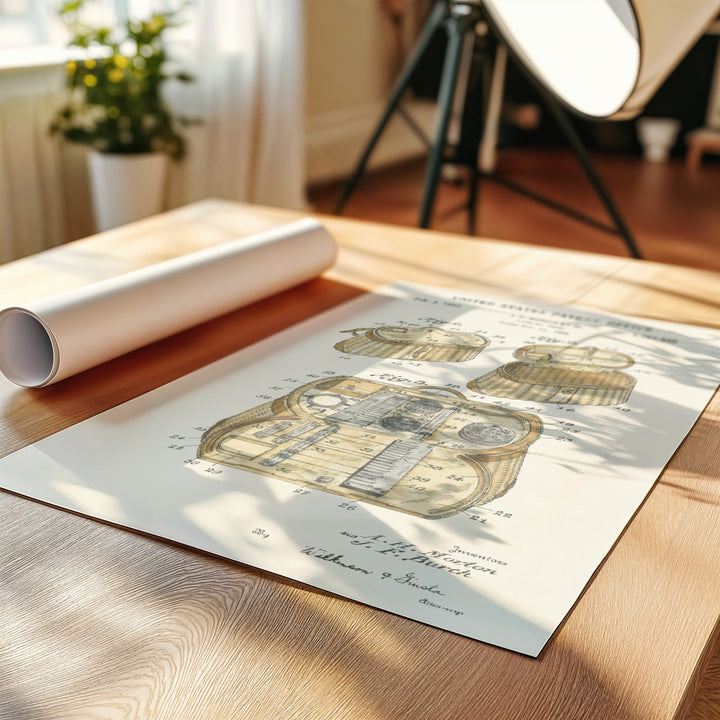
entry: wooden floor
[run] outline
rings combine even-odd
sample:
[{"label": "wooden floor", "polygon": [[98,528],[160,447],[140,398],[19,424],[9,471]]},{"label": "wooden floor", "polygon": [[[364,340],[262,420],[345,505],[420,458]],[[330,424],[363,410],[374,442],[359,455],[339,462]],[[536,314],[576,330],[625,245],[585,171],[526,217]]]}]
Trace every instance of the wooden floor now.
[{"label": "wooden floor", "polygon": [[[708,160],[695,172],[689,171],[681,158],[664,163],[645,162],[641,158],[618,155],[597,155],[592,158],[645,259],[720,271],[720,162]],[[617,255],[627,254],[626,246],[619,236],[587,225],[516,193],[490,180],[481,181],[478,197],[478,220],[475,234],[493,238]],[[606,225],[610,222],[599,199],[574,156],[565,150],[505,149],[498,154],[498,170],[513,181],[589,215]],[[344,208],[345,217],[416,227],[424,185],[425,159],[418,159],[400,165],[366,174]],[[433,229],[467,234],[467,183],[442,181],[438,189],[432,223]],[[342,182],[311,188],[310,201],[315,212],[333,213]]]},{"label": "wooden floor", "polygon": [[[705,162],[696,172],[690,172],[680,158],[659,164],[645,162],[639,158],[623,156],[595,156],[594,162],[632,234],[644,259],[720,271],[720,162]],[[586,225],[515,193],[491,181],[483,181],[479,193],[477,235],[507,240],[607,254],[627,255],[626,245],[618,236]],[[574,157],[563,150],[523,150],[500,151],[498,169],[514,181],[592,216],[604,223],[609,222],[601,204]],[[424,183],[425,161],[421,159],[365,175],[344,208],[343,215],[351,218],[416,227]],[[433,229],[467,234],[467,217],[463,208],[467,201],[467,184],[442,181],[438,190],[432,224]],[[720,720],[720,644],[718,640],[686,720]],[[309,189],[310,202],[315,212],[332,214],[343,183],[335,183]]]}]

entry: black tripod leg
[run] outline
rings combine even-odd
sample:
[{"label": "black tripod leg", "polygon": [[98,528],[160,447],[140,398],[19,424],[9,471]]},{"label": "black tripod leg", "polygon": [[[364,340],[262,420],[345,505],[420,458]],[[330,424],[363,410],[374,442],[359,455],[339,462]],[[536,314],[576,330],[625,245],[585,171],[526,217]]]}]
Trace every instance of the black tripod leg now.
[{"label": "black tripod leg", "polygon": [[363,152],[351,177],[346,184],[335,208],[336,214],[341,212],[347,200],[355,189],[365,170],[367,163],[374,148],[397,107],[411,80],[414,72],[425,52],[436,31],[443,23],[447,14],[447,0],[437,0],[426,22],[412,55],[398,79],[386,106],[385,110]]},{"label": "black tripod leg", "polygon": [[470,167],[469,195],[467,208],[468,214],[468,235],[475,236],[477,229],[477,217],[478,197],[480,190],[479,180],[480,176],[480,172],[476,165]]},{"label": "black tripod leg", "polygon": [[463,45],[464,35],[469,22],[474,22],[473,15],[451,15],[447,22],[448,41],[440,86],[437,101],[439,115],[434,145],[429,158],[419,222],[419,227],[428,228],[430,224],[440,170],[445,150],[447,135]]},{"label": "black tripod leg", "polygon": [[[469,153],[468,164],[470,173],[467,208],[468,216],[468,235],[475,235],[477,231],[481,170],[478,166],[481,144],[485,130],[487,126],[491,103],[491,97],[495,91],[495,73],[497,53],[497,45],[491,41],[490,36],[486,36],[479,42],[479,49],[481,61],[480,71],[474,79],[473,92],[469,97],[470,102],[464,114],[465,131],[469,136]],[[474,109],[480,107],[479,115]]]},{"label": "black tripod leg", "polygon": [[569,142],[578,158],[586,174],[604,205],[608,214],[612,219],[619,234],[623,239],[631,256],[642,260],[642,255],[637,247],[631,234],[608,191],[599,175],[576,130],[557,101],[548,94],[543,91],[546,103]]}]

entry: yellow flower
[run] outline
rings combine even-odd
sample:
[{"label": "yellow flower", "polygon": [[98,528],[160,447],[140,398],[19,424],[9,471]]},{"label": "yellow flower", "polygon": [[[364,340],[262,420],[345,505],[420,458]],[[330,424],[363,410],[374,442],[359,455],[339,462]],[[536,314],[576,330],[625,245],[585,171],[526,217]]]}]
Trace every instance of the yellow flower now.
[{"label": "yellow flower", "polygon": [[77,63],[74,61],[68,61],[66,65],[66,69],[68,74],[72,74],[76,71]]},{"label": "yellow flower", "polygon": [[124,75],[123,71],[117,68],[112,68],[108,73],[108,78],[111,82],[115,83],[119,82],[123,79],[123,75]]},{"label": "yellow flower", "polygon": [[116,53],[113,57],[113,62],[117,68],[123,69],[127,67],[129,63],[128,58],[124,56]]},{"label": "yellow flower", "polygon": [[91,59],[86,59],[84,62],[84,66],[88,69],[92,69],[96,67],[96,62],[94,59],[90,58]]},{"label": "yellow flower", "polygon": [[165,25],[165,21],[161,16],[155,15],[151,19],[146,26],[149,31],[154,34],[161,30]]},{"label": "yellow flower", "polygon": [[97,78],[93,75],[86,75],[83,79],[84,84],[88,87],[93,87],[97,85]]}]

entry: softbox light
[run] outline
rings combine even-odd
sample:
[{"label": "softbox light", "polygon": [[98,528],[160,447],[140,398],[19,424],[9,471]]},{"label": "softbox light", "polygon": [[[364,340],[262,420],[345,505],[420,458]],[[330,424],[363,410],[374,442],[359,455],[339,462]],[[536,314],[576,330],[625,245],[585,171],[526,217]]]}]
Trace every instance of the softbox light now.
[{"label": "softbox light", "polygon": [[552,93],[574,111],[591,118],[629,119],[638,115],[667,76],[718,14],[720,3],[716,0],[484,0],[483,7],[500,35],[522,64]]}]

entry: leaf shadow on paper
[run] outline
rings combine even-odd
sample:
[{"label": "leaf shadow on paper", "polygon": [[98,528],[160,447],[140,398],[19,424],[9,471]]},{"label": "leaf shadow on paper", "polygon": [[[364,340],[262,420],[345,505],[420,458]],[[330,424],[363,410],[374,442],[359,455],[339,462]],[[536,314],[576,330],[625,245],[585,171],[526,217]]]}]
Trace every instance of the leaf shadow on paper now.
[{"label": "leaf shadow on paper", "polygon": [[[439,671],[446,679],[448,696],[467,697],[467,676],[456,676],[457,662],[472,667],[475,678],[480,667],[502,684],[500,669],[509,653],[487,654],[472,641],[450,642],[446,634],[359,607],[284,580],[218,560],[208,562],[205,556],[161,544],[137,540],[127,544],[138,548],[132,557],[115,556],[114,562],[123,568],[113,568],[101,547],[83,550],[89,555],[102,555],[105,563],[98,572],[103,577],[113,579],[112,590],[123,595],[119,579],[129,574],[132,586],[142,585],[146,600],[168,608],[169,614],[188,611],[217,612],[223,620],[222,627],[203,625],[206,639],[221,637],[224,642],[254,643],[260,665],[249,667],[247,657],[243,657],[242,671],[262,688],[260,664],[284,663],[288,652],[299,659],[307,673],[324,672],[327,652],[334,658],[339,699],[361,707],[369,704],[379,717],[432,717],[426,703],[435,695],[423,686],[436,681]],[[131,529],[158,535],[220,555],[212,528],[192,527],[197,542],[188,542],[156,525],[158,506],[168,516],[186,519],[188,506],[215,501],[222,503],[229,490],[223,485],[197,487],[188,493],[154,495],[151,471],[145,479],[140,521],[126,523]],[[628,434],[608,420],[596,436],[583,435],[578,444],[583,452],[594,455],[609,451],[613,460],[621,463],[634,459],[618,447]],[[370,680],[379,688],[384,683],[407,688],[405,706],[385,707],[381,693],[366,693]],[[131,647],[142,657],[148,637],[129,628],[114,628],[126,654]],[[555,644],[537,662],[526,658],[512,661],[512,667],[524,666],[531,675],[535,663],[555,661],[559,656],[570,662],[573,651]],[[646,397],[647,413],[641,420],[651,420],[654,414],[671,411],[683,419],[685,407],[674,399],[650,402]],[[277,497],[265,484],[253,491],[261,510],[278,507]],[[707,365],[687,367],[708,390],[717,383]],[[81,566],[62,553],[75,578],[93,566],[86,556]],[[293,498],[284,506],[285,517],[303,515],[296,510],[302,503],[302,498]],[[44,604],[68,619],[60,598],[50,595]],[[68,498],[46,488],[46,502],[63,506]],[[614,706],[613,718],[641,718],[641,714]],[[91,679],[113,683],[117,676],[105,675],[101,663]],[[43,596],[33,578],[27,576],[28,597]],[[97,630],[113,635],[108,619],[99,617]],[[406,540],[386,525],[377,526],[390,539]],[[519,632],[532,633],[539,630],[519,617]],[[677,368],[670,360],[657,366],[671,377]],[[248,584],[266,599],[265,603],[248,598]],[[578,656],[571,661],[589,676],[593,672]],[[152,628],[167,630],[160,616],[149,619]],[[110,465],[115,459],[101,446],[96,450]],[[294,691],[302,690],[304,678],[293,675]],[[72,524],[68,523],[66,543],[72,548]],[[118,458],[133,451],[131,446],[120,447]],[[271,619],[270,614],[281,606],[282,619]],[[612,691],[604,687],[608,705],[613,706]],[[194,622],[189,614],[181,620],[187,629]],[[491,613],[496,610],[488,598],[481,599]],[[388,651],[385,655],[377,649],[379,637]],[[99,529],[85,531],[105,538],[106,532]],[[483,541],[494,542],[499,538],[481,533]],[[120,508],[127,518],[133,515],[136,509]],[[714,352],[715,346],[697,348],[707,354]],[[357,669],[371,667],[369,678]],[[478,689],[477,703],[488,696]],[[433,648],[432,662],[428,664],[429,647]],[[112,639],[106,646],[108,654],[114,646]],[[68,645],[79,640],[65,636]],[[282,606],[272,601],[281,596]],[[51,398],[53,389],[43,391]],[[487,662],[492,656],[494,669]]]}]

